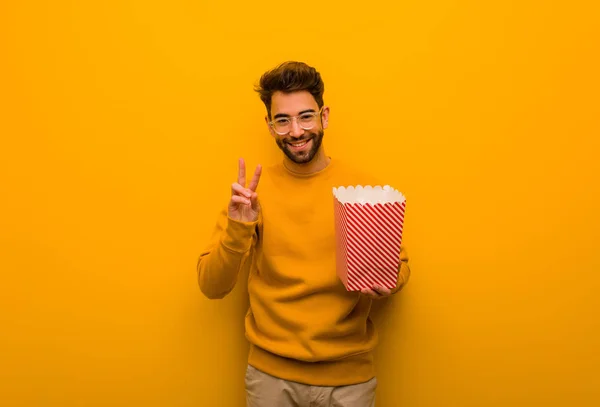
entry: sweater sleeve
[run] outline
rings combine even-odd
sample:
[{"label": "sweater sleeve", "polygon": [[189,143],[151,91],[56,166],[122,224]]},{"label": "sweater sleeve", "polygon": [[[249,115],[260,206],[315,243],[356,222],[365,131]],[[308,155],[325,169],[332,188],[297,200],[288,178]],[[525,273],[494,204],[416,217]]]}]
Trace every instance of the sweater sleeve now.
[{"label": "sweater sleeve", "polygon": [[226,210],[222,210],[214,231],[212,241],[200,255],[197,264],[197,276],[200,289],[208,299],[220,299],[226,296],[235,286],[239,274],[250,262],[248,261],[251,256],[256,238],[256,229],[258,222],[243,222],[234,220],[228,217]]},{"label": "sweater sleeve", "polygon": [[405,286],[409,279],[411,274],[410,265],[409,267],[408,260],[409,260],[407,252],[404,246],[401,246],[400,259],[399,272],[398,279],[396,287],[392,291],[392,295],[398,292]]}]

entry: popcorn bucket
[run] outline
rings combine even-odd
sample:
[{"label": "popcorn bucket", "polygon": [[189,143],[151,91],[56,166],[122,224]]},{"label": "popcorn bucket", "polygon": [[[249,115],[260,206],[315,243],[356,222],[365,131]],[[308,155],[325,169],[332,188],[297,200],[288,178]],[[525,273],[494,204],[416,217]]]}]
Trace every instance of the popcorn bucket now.
[{"label": "popcorn bucket", "polygon": [[396,287],[400,263],[400,253],[406,200],[403,194],[389,186],[359,186],[355,186],[333,188],[336,243],[336,266],[338,276],[348,291],[359,291],[364,288],[371,288],[375,285],[392,289]]}]

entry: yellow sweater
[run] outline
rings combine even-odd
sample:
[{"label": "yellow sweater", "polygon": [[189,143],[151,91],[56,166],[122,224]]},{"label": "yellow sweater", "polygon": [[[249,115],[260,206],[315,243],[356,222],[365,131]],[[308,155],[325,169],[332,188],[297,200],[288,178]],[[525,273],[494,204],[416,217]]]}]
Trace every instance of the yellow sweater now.
[{"label": "yellow sweater", "polygon": [[[377,335],[369,316],[372,300],[360,293],[347,291],[336,275],[334,220],[332,188],[337,186],[381,184],[368,176],[333,159],[323,171],[309,175],[303,175],[290,172],[281,164],[264,169],[257,191],[261,208],[259,219],[254,223],[237,222],[227,217],[227,212],[223,211],[218,221],[212,242],[201,254],[198,263],[198,282],[203,293],[210,298],[222,298],[232,290],[240,274],[247,274],[250,305],[245,322],[246,336],[251,345],[248,363],[263,372],[284,379],[312,385],[330,386],[347,385],[366,381],[375,376],[372,351],[377,341]],[[400,274],[395,293],[407,282],[410,274],[406,252],[402,247]]]}]

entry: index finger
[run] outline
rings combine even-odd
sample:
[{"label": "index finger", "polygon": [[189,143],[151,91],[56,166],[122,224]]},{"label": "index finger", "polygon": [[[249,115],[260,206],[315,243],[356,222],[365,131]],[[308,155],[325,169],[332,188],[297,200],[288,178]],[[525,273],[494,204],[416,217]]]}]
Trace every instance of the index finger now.
[{"label": "index finger", "polygon": [[380,295],[387,296],[388,296],[391,294],[391,290],[385,287],[383,287],[379,285],[375,285],[373,288],[374,291]]},{"label": "index finger", "polygon": [[245,162],[243,158],[240,158],[239,161],[238,180],[238,184],[239,184],[244,187],[246,186],[246,173]]},{"label": "index finger", "polygon": [[259,182],[262,170],[262,169],[261,165],[258,165],[251,180],[248,188],[253,191],[255,192]]}]

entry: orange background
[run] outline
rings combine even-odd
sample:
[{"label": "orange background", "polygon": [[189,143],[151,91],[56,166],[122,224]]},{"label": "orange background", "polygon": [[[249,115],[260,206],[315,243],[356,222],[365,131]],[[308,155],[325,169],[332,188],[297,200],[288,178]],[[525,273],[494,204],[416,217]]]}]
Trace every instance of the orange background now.
[{"label": "orange background", "polygon": [[243,282],[225,301],[204,300],[195,281],[195,260],[207,241],[236,174],[237,157],[244,156],[250,165],[274,163],[281,156],[263,123],[264,108],[252,88],[262,72],[287,59],[303,60],[318,67],[326,81],[325,101],[332,109],[326,140],[328,154],[360,162],[403,191],[409,199],[405,235],[413,271],[411,283],[378,317],[382,332],[379,354],[379,407],[404,406],[596,406],[600,404],[600,297],[599,134],[600,10],[597,2],[481,1],[370,2],[360,8],[345,2],[330,3],[145,1],[3,2],[0,6],[0,288],[0,406],[236,406],[244,403],[243,379],[246,353],[242,322],[246,304]]}]

